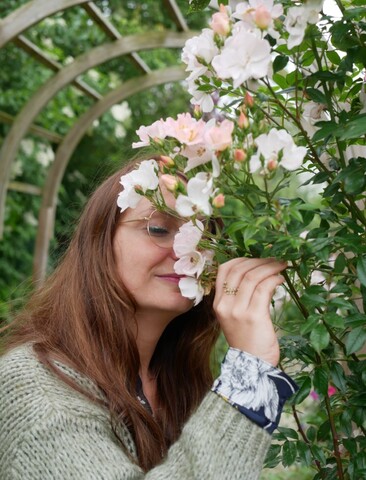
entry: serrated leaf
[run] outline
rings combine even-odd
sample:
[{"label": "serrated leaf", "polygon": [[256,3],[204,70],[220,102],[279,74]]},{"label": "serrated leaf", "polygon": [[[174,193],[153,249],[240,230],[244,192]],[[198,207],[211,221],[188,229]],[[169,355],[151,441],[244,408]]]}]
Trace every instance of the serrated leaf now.
[{"label": "serrated leaf", "polygon": [[310,342],[314,349],[319,353],[328,346],[330,340],[330,336],[329,333],[324,325],[325,324],[319,324],[314,327],[314,328],[310,335]]},{"label": "serrated leaf", "polygon": [[345,341],[346,353],[349,355],[356,352],[361,349],[364,344],[366,341],[366,330],[362,327],[358,327],[350,332],[347,336],[346,343]]}]

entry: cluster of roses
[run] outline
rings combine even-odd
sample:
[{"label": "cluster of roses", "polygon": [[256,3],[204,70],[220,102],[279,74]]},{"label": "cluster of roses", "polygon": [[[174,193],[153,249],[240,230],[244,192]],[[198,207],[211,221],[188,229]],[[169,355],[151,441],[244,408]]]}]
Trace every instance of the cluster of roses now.
[{"label": "cluster of roses", "polygon": [[[118,199],[118,204],[122,211],[129,207],[134,208],[143,194],[158,207],[163,208],[159,191],[158,173],[165,186],[176,196],[176,213],[188,220],[177,236],[174,248],[179,259],[175,267],[178,274],[186,276],[180,282],[181,293],[198,303],[209,290],[205,272],[213,269],[213,254],[210,248],[203,248],[201,240],[205,229],[199,218],[211,216],[217,208],[224,207],[225,201],[222,185],[226,180],[221,171],[230,169],[233,175],[242,169],[249,174],[256,172],[268,174],[281,167],[287,170],[297,170],[302,164],[307,152],[307,148],[296,145],[292,137],[286,130],[266,127],[251,129],[246,109],[255,108],[253,95],[244,89],[240,110],[226,109],[227,118],[220,122],[214,118],[206,121],[192,117],[189,113],[181,113],[176,119],[170,118],[158,120],[149,126],[143,126],[137,131],[140,141],[133,144],[133,148],[152,147],[161,157],[160,166],[154,159],[141,162],[138,169],[120,178],[123,189]],[[234,90],[248,81],[270,77],[273,53],[267,35],[271,36],[279,44],[286,40],[289,49],[302,42],[307,24],[316,22],[323,1],[309,0],[304,4],[297,2],[289,8],[282,22],[283,7],[272,0],[251,0],[239,3],[232,14],[229,7],[223,6],[212,17],[210,28],[204,29],[200,35],[187,41],[182,53],[182,60],[187,64],[188,78],[188,89],[192,97],[191,101],[201,112],[211,112],[214,108],[213,91],[222,88]]]}]

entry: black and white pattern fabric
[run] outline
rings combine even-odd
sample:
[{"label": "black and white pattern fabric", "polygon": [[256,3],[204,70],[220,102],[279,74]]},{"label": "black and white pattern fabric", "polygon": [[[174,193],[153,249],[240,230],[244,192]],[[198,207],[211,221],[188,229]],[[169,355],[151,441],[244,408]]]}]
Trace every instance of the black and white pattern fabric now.
[{"label": "black and white pattern fabric", "polygon": [[229,348],[221,368],[221,374],[214,383],[212,390],[257,424],[271,433],[278,425],[284,403],[298,388],[295,382],[286,374],[274,366],[248,353],[234,348]]}]

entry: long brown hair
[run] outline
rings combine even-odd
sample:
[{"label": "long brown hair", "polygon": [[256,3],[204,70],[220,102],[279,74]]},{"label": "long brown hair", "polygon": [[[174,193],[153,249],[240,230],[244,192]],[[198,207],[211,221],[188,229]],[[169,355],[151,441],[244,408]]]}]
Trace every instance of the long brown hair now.
[{"label": "long brown hair", "polygon": [[[54,359],[64,362],[89,378],[102,390],[114,427],[121,421],[131,431],[137,448],[137,463],[146,471],[159,463],[169,447],[178,437],[185,422],[211,386],[212,378],[209,363],[210,353],[220,331],[213,315],[211,298],[206,297],[202,303],[174,319],[163,332],[150,363],[150,369],[156,375],[160,410],[154,418],[138,401],[136,391],[140,362],[133,327],[136,305],[133,298],[122,283],[118,274],[112,248],[114,235],[122,215],[115,202],[121,187],[119,183],[120,176],[132,170],[137,165],[135,161],[114,174],[97,189],[88,202],[69,247],[62,261],[43,287],[34,293],[23,312],[13,324],[7,343],[7,349],[26,342],[33,342],[35,351],[42,362],[54,371],[61,379],[80,391],[80,387],[74,384],[55,366]],[[121,440],[121,447],[128,450]],[[82,392],[89,397],[90,393]]]}]

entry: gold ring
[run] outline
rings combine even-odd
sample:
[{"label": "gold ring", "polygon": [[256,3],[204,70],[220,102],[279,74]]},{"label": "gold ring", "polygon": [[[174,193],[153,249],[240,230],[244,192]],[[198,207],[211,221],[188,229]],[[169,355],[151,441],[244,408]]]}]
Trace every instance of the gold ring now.
[{"label": "gold ring", "polygon": [[239,289],[238,287],[234,288],[229,288],[227,282],[224,282],[223,287],[224,293],[228,295],[236,295]]}]

